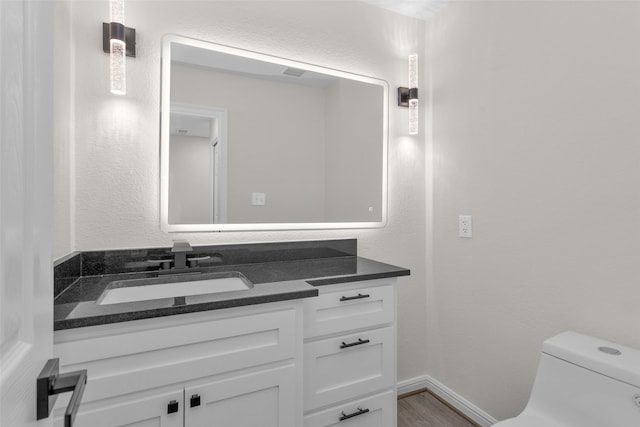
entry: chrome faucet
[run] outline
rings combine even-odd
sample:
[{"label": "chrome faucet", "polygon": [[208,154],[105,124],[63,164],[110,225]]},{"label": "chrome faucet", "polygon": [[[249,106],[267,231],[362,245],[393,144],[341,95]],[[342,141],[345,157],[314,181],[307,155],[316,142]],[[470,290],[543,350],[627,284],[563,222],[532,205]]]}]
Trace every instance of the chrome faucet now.
[{"label": "chrome faucet", "polygon": [[[186,273],[193,269],[198,272],[198,269],[194,269],[201,262],[212,259],[212,257],[207,255],[187,258],[187,252],[192,252],[193,249],[187,240],[175,240],[171,250],[173,254],[173,258],[157,259],[153,259],[147,260],[147,262],[159,266],[158,274]],[[222,262],[222,255],[216,253],[213,259],[214,262]],[[173,267],[170,266],[173,262]]]},{"label": "chrome faucet", "polygon": [[191,246],[188,241],[184,240],[175,240],[171,251],[174,255],[174,269],[187,269],[187,252],[191,252],[193,250]]}]

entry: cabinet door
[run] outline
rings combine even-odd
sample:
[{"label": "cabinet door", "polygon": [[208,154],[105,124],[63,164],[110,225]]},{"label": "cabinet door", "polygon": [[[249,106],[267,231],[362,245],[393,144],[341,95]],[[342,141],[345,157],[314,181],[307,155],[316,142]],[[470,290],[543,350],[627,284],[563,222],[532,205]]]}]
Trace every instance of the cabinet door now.
[{"label": "cabinet door", "polygon": [[306,416],[304,420],[304,427],[330,427],[334,426],[347,427],[391,427],[396,426],[396,395],[392,390],[388,392],[337,406]]},{"label": "cabinet door", "polygon": [[300,411],[297,406],[296,385],[296,368],[293,364],[282,367],[261,371],[185,388],[185,427],[291,427],[297,427],[296,420]]},{"label": "cabinet door", "polygon": [[353,399],[365,394],[394,387],[395,377],[395,352],[393,327],[369,330],[354,334],[346,335],[304,344],[304,410],[309,411],[345,400]]},{"label": "cabinet door", "polygon": [[[183,427],[184,404],[183,389],[156,394],[150,394],[143,397],[138,397],[134,394],[116,399],[109,399],[101,401],[96,401],[86,405],[82,405],[75,419],[74,427]],[[54,420],[54,427],[64,427],[64,419],[59,413]],[[169,405],[175,401],[170,410]]]}]

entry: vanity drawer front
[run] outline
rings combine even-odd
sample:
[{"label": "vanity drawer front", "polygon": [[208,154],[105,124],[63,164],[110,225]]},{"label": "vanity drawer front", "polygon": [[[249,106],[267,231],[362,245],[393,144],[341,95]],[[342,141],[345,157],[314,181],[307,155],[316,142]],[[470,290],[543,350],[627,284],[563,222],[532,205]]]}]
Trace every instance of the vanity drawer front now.
[{"label": "vanity drawer front", "polygon": [[322,287],[320,287],[321,294],[315,298],[305,299],[305,327],[304,334],[305,338],[310,338],[380,325],[393,323],[395,319],[395,286],[390,284],[381,286],[360,288],[345,287],[341,290],[334,290],[324,293]]},{"label": "vanity drawer front", "polygon": [[386,327],[332,338],[304,344],[304,402],[305,412],[376,391],[394,387],[395,375],[394,369],[395,363],[394,331],[392,327]]},{"label": "vanity drawer front", "polygon": [[54,354],[62,362],[61,373],[80,369],[88,369],[88,379],[83,401],[90,401],[186,381],[193,379],[248,367],[265,364],[296,357],[300,350],[299,333],[295,328],[301,316],[299,306],[290,309],[204,321],[189,323],[176,326],[166,325],[162,328],[124,332],[121,328],[117,334],[54,344]]},{"label": "vanity drawer front", "polygon": [[396,425],[396,413],[395,406],[397,401],[395,391],[388,391],[381,394],[335,406],[325,410],[309,415],[305,416],[304,421],[304,427],[327,427],[334,426],[363,427],[391,427]]}]

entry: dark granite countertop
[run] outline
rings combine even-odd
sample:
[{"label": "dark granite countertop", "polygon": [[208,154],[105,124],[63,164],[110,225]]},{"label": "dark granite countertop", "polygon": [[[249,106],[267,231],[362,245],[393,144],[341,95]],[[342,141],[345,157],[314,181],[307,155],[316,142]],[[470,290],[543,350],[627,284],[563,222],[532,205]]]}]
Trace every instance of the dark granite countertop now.
[{"label": "dark granite countertop", "polygon": [[71,279],[66,278],[64,289],[59,292],[54,300],[54,330],[61,330],[148,318],[219,309],[318,296],[317,286],[410,275],[410,270],[360,257],[347,255],[282,261],[255,262],[199,268],[201,273],[227,272],[231,271],[240,272],[255,285],[250,289],[184,297],[184,304],[174,305],[174,298],[169,298],[103,305],[95,304],[109,283],[120,280],[157,277],[157,271],[119,272],[108,274],[81,276],[68,283]]}]

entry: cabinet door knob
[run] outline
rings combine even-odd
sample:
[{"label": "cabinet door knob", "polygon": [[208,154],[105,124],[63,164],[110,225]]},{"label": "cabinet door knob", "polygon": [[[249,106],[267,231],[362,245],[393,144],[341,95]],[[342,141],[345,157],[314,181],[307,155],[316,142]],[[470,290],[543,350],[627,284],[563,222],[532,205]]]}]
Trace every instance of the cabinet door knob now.
[{"label": "cabinet door knob", "polygon": [[190,401],[190,406],[191,408],[195,407],[200,406],[201,402],[201,399],[199,395],[197,394],[195,394],[191,396]]},{"label": "cabinet door knob", "polygon": [[168,405],[168,414],[170,414],[178,412],[179,408],[179,404],[178,401],[174,400],[171,400]]}]

